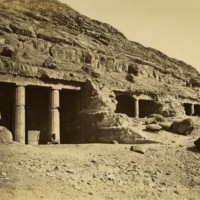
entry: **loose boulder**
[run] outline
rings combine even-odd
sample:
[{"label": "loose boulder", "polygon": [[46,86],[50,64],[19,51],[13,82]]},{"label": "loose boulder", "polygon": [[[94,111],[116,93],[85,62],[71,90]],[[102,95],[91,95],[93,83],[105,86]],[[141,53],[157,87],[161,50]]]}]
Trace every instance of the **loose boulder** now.
[{"label": "loose boulder", "polygon": [[186,119],[185,119],[178,121],[174,121],[172,125],[172,129],[174,133],[177,133],[182,135],[186,135],[191,134],[191,133],[194,129],[195,128],[194,125],[194,121],[193,123],[192,119],[188,118]]},{"label": "loose boulder", "polygon": [[198,139],[194,141],[194,143],[197,149],[200,150],[200,138],[198,138]]},{"label": "loose boulder", "polygon": [[163,130],[170,131],[172,128],[172,123],[170,122],[161,122],[159,125],[161,126]]},{"label": "loose boulder", "polygon": [[159,114],[153,114],[149,115],[149,118],[153,118],[156,119],[157,122],[166,122],[167,121],[166,118]]},{"label": "loose boulder", "polygon": [[152,132],[156,132],[162,130],[162,127],[160,125],[156,124],[150,124],[146,126],[146,129]]},{"label": "loose boulder", "polygon": [[130,150],[141,154],[145,154],[146,150],[145,146],[141,145],[137,146],[132,146],[131,145]]},{"label": "loose boulder", "polygon": [[13,139],[12,134],[6,127],[0,126],[0,143],[6,144],[11,143],[12,143]]},{"label": "loose boulder", "polygon": [[148,124],[146,125],[151,124],[156,124],[157,122],[158,121],[154,118],[148,118],[145,120],[145,124]]}]

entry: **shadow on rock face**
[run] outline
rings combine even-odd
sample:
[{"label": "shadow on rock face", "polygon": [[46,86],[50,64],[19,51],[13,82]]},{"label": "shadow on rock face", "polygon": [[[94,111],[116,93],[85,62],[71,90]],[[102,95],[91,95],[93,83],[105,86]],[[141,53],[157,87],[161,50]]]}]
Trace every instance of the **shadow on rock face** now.
[{"label": "shadow on rock face", "polygon": [[194,153],[200,153],[200,149],[199,149],[195,146],[191,146],[193,147],[189,147],[186,149]]}]

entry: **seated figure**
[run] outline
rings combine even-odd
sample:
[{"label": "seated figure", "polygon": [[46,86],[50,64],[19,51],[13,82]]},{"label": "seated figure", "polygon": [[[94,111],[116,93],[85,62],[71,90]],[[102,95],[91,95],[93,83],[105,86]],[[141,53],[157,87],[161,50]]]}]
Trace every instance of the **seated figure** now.
[{"label": "seated figure", "polygon": [[56,140],[56,134],[52,133],[54,134],[51,134],[51,138],[50,142],[47,143],[49,144],[59,144],[59,142],[60,141]]}]

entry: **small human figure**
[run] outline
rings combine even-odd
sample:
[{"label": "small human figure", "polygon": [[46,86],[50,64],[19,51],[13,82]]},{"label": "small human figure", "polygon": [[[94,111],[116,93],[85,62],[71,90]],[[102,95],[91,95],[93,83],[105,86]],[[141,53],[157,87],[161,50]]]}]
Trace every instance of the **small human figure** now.
[{"label": "small human figure", "polygon": [[59,142],[60,141],[56,140],[56,134],[55,133],[51,134],[51,141],[47,143],[50,144],[59,144]]}]

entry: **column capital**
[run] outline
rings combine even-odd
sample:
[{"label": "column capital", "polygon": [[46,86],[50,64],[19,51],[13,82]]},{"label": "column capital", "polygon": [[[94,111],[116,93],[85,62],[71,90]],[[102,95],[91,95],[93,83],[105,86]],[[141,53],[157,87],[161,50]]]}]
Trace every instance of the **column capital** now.
[{"label": "column capital", "polygon": [[139,98],[138,97],[134,97],[133,95],[133,99],[136,101],[139,101]]},{"label": "column capital", "polygon": [[28,85],[29,84],[16,83],[16,86],[19,87],[24,87]]},{"label": "column capital", "polygon": [[54,90],[62,90],[62,87],[60,86],[52,86],[51,89]]}]

